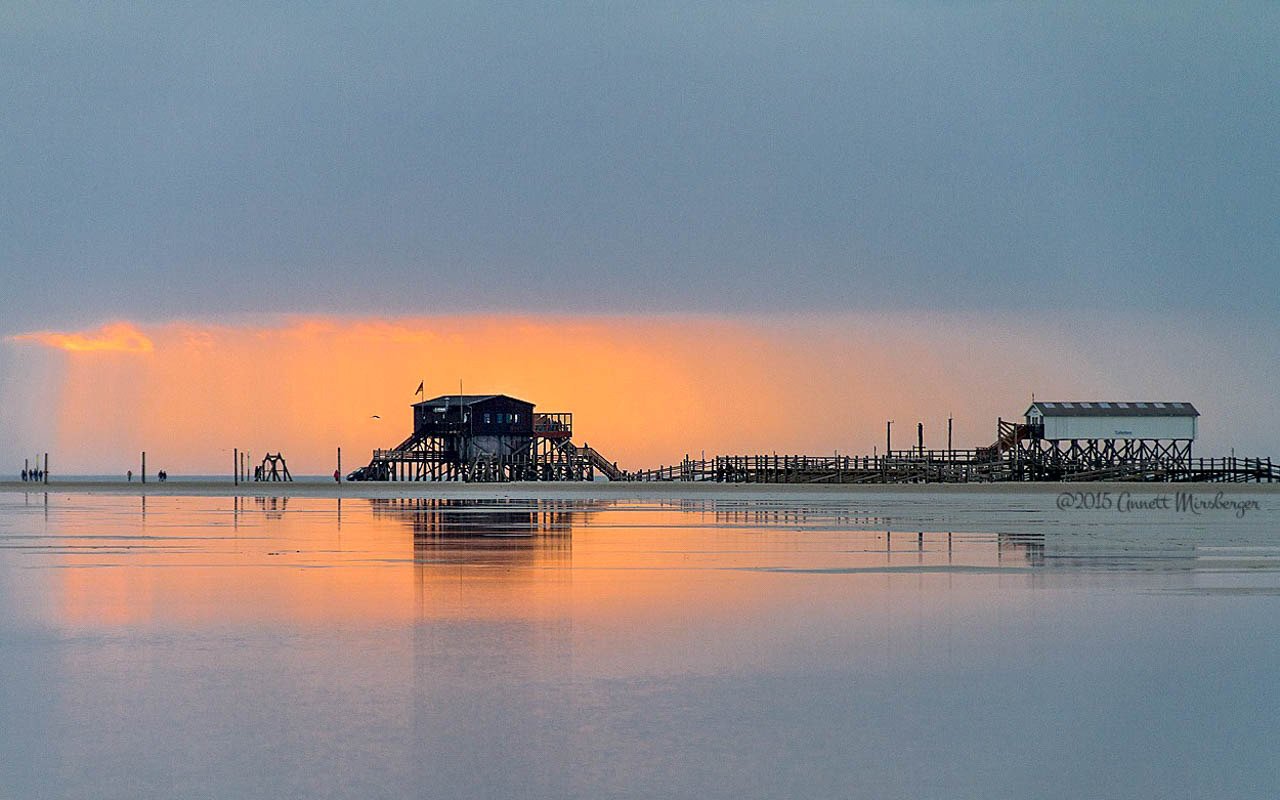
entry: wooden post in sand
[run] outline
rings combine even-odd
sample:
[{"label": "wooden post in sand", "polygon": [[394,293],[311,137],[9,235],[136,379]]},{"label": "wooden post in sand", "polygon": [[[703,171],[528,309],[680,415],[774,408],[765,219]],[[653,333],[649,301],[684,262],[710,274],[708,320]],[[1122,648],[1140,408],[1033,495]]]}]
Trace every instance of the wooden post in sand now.
[{"label": "wooden post in sand", "polygon": [[42,472],[43,483],[48,484],[48,454],[46,451],[44,454],[44,468]]},{"label": "wooden post in sand", "polygon": [[233,485],[239,485],[239,453],[238,448],[233,448]]},{"label": "wooden post in sand", "polygon": [[340,485],[342,473],[342,466],[341,457],[342,453],[340,445],[337,448],[337,470],[338,476],[337,480]]},{"label": "wooden post in sand", "polygon": [[145,451],[142,451],[141,456],[141,483],[146,484],[146,455]]}]

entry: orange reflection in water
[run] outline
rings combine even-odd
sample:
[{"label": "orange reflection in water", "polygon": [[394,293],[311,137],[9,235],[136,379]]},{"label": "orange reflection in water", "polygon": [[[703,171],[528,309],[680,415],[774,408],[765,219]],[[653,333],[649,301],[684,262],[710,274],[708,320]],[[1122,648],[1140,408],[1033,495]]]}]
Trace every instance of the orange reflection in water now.
[{"label": "orange reflection in water", "polygon": [[135,508],[94,520],[91,539],[76,534],[84,528],[71,521],[60,551],[58,616],[63,623],[73,625],[175,624],[185,626],[279,620],[304,621],[374,619],[387,614],[406,616],[404,581],[387,580],[389,563],[412,563],[412,547],[385,526],[338,523],[336,503],[319,504],[285,498],[244,497],[199,499],[127,498]]},{"label": "orange reflection in water", "polygon": [[428,619],[486,621],[564,619],[638,625],[652,631],[679,627],[690,618],[735,620],[743,609],[773,602],[809,607],[826,595],[871,595],[887,586],[883,567],[905,570],[896,580],[938,580],[940,576],[912,573],[918,567],[1036,565],[1043,542],[1006,536],[952,539],[951,534],[893,534],[852,530],[878,522],[827,510],[809,512],[727,508],[700,501],[640,503],[609,501],[386,499],[224,498],[101,498],[93,511],[54,509],[44,543],[28,554],[49,571],[54,624],[68,627],[380,624]]}]

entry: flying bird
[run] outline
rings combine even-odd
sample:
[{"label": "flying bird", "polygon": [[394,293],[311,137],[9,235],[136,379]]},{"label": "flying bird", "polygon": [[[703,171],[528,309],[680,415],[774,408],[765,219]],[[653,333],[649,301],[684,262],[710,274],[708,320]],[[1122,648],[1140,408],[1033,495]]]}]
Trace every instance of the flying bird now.
[{"label": "flying bird", "polygon": [[379,419],[382,418],[378,415],[371,415],[371,418],[374,419]]}]

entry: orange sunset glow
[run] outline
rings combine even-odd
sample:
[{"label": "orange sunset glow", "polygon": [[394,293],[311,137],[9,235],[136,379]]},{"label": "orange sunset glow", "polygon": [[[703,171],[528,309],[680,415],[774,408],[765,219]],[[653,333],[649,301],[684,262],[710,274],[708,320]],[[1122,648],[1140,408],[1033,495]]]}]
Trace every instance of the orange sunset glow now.
[{"label": "orange sunset glow", "polygon": [[927,445],[945,446],[947,415],[955,415],[956,447],[990,443],[997,415],[1016,416],[1035,387],[1051,387],[1057,373],[1102,394],[1118,392],[1105,363],[1063,343],[1050,331],[1025,326],[867,314],[854,316],[774,318],[761,321],[695,315],[652,318],[605,316],[452,316],[401,318],[298,317],[253,323],[172,322],[157,324],[119,322],[82,332],[36,333],[13,337],[13,346],[39,345],[58,361],[47,411],[58,463],[64,472],[123,472],[146,449],[149,464],[180,474],[218,474],[229,471],[234,447],[258,457],[282,450],[295,474],[326,474],[334,469],[336,448],[342,445],[344,470],[366,463],[373,447],[393,447],[409,433],[414,389],[423,381],[426,396],[464,392],[508,394],[535,402],[539,411],[573,411],[577,440],[588,442],[627,469],[673,463],[688,453],[811,452],[869,453],[884,442],[884,420],[895,419],[895,447],[915,444],[915,422],[924,421]]}]

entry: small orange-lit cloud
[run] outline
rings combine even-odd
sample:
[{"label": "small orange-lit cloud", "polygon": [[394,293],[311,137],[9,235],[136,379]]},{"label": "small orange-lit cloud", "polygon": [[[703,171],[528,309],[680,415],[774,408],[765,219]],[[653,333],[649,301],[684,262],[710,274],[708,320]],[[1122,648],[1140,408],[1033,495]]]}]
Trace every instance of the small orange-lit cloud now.
[{"label": "small orange-lit cloud", "polygon": [[138,353],[153,351],[154,347],[150,338],[135,326],[126,322],[106,324],[95,330],[68,333],[47,331],[26,333],[9,337],[11,341],[22,342],[31,342],[68,352],[115,352]]}]

